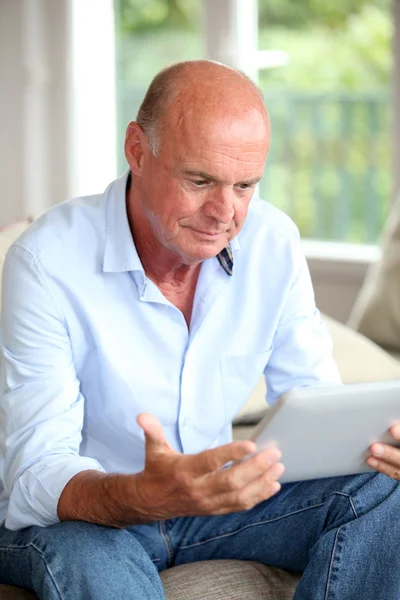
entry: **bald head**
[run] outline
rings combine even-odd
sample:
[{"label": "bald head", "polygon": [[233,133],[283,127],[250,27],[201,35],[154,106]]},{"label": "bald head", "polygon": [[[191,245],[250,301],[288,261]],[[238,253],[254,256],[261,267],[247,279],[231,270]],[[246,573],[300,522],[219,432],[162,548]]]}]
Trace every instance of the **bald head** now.
[{"label": "bald head", "polygon": [[129,190],[128,210],[135,238],[141,237],[146,247],[151,249],[158,265],[165,259],[165,268],[172,269],[174,265],[194,266],[208,258],[214,257],[241,231],[256,185],[262,178],[270,140],[269,122],[261,94],[254,84],[240,72],[210,61],[194,61],[175,65],[157,75],[150,86],[135,122],[128,123],[125,141],[125,154],[132,173],[132,184]]},{"label": "bald head", "polygon": [[261,91],[257,87],[246,75],[239,71],[212,61],[201,60],[178,63],[161,71],[152,81],[137,115],[137,122],[145,132],[149,141],[150,150],[156,157],[159,153],[163,131],[188,121],[199,122],[208,118],[222,118],[234,121],[249,114],[258,114],[269,129],[268,118]]}]

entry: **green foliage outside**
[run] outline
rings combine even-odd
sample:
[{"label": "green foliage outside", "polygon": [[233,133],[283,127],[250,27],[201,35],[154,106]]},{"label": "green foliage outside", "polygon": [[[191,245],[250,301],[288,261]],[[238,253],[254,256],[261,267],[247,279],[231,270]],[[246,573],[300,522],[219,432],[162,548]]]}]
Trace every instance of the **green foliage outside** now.
[{"label": "green foliage outside", "polygon": [[[390,111],[389,98],[392,61],[392,29],[391,0],[259,0],[259,49],[264,50],[280,50],[287,53],[288,64],[260,71],[259,80],[271,115],[273,134],[271,149],[261,190],[262,196],[287,211],[294,219],[305,237],[375,243],[389,208],[391,192]],[[116,0],[117,21],[119,96],[119,135],[122,140],[127,121],[134,118],[148,83],[158,70],[175,61],[203,57],[202,36],[202,0]],[[120,160],[121,171],[124,165],[122,154]]]}]

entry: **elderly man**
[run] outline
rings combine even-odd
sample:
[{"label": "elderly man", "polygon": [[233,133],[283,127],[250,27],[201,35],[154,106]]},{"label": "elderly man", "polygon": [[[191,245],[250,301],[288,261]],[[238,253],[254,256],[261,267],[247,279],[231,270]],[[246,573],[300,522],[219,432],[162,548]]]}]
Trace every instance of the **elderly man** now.
[{"label": "elderly man", "polygon": [[[173,565],[212,558],[250,559],[304,573],[295,595],[296,600],[339,599],[400,600],[400,494],[395,472],[400,468],[400,452],[387,446],[375,465],[381,473],[282,485],[278,481],[284,469],[277,449],[265,450],[244,463],[239,460],[256,448],[251,441],[231,443],[231,421],[264,371],[271,403],[288,388],[338,381],[329,339],[316,310],[308,271],[300,248],[298,231],[289,218],[265,202],[251,199],[263,172],[270,139],[269,120],[259,91],[245,76],[224,66],[205,61],[178,64],[160,73],[152,83],[135,121],[127,129],[125,151],[130,170],[100,195],[68,201],[47,212],[10,248],[5,265],[2,319],[3,348],[2,417],[3,474],[0,580],[34,590],[40,599],[162,599],[164,595],[158,572]],[[221,469],[230,460],[236,465]]]}]

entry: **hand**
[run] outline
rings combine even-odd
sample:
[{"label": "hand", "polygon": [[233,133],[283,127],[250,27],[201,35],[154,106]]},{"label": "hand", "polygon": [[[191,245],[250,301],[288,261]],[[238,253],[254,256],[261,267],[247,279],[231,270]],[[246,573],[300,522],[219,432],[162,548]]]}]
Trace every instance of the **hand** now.
[{"label": "hand", "polygon": [[144,521],[162,520],[174,517],[188,515],[192,516],[221,514],[249,509],[260,502],[274,495],[280,488],[280,484],[276,481],[284,472],[284,466],[277,462],[282,454],[275,448],[266,449],[242,463],[223,469],[224,465],[230,461],[237,462],[256,450],[255,444],[250,441],[235,442],[194,455],[185,455],[173,450],[165,439],[160,422],[154,416],[147,414],[140,414],[137,420],[145,434],[146,448],[145,469],[133,478],[133,495],[136,514],[138,510]]},{"label": "hand", "polygon": [[[367,461],[368,465],[380,472],[385,474],[392,478],[392,479],[400,481],[400,448],[395,448],[391,445],[380,443],[374,443],[370,448],[372,456],[368,457]],[[391,427],[390,432],[395,441],[400,442],[400,423]]]}]

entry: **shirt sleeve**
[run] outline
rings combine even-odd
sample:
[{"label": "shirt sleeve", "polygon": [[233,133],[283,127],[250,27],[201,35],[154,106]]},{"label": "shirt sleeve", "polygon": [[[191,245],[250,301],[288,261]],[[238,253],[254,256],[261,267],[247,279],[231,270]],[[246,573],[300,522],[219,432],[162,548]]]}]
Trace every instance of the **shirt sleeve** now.
[{"label": "shirt sleeve", "polygon": [[341,384],[340,376],[332,354],[332,339],[316,308],[313,287],[307,263],[302,250],[297,228],[295,238],[288,244],[287,253],[287,259],[289,264],[290,278],[273,342],[273,350],[264,374],[267,387],[267,402],[272,405],[280,395],[289,390],[295,388],[328,384]]},{"label": "shirt sleeve", "polygon": [[31,253],[15,244],[8,252],[3,270],[1,327],[2,339],[1,392],[0,405],[1,419],[0,440],[4,461],[4,483],[9,495],[9,502],[5,525],[9,529],[15,530],[33,525],[46,526],[59,522],[57,511],[58,500],[66,484],[77,473],[87,469],[104,470],[96,460],[79,455],[84,412],[84,402],[75,372],[67,326],[54,301],[39,263]]}]

